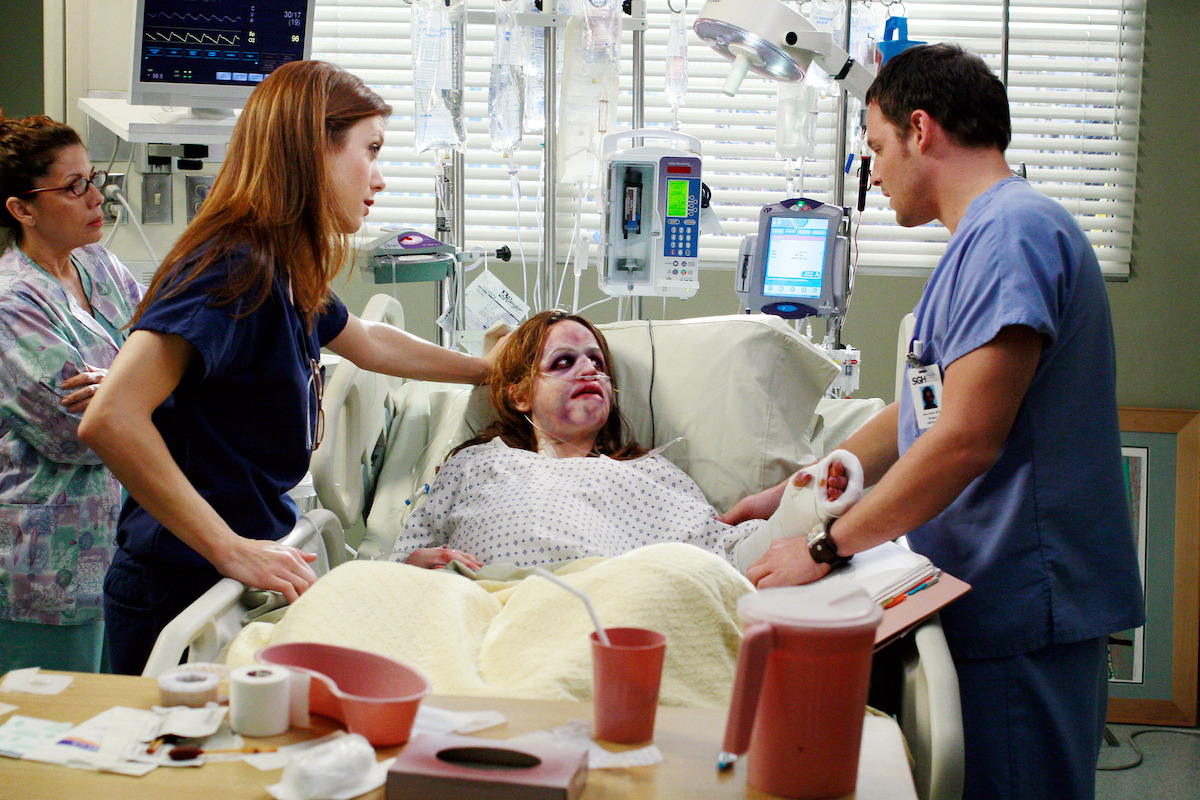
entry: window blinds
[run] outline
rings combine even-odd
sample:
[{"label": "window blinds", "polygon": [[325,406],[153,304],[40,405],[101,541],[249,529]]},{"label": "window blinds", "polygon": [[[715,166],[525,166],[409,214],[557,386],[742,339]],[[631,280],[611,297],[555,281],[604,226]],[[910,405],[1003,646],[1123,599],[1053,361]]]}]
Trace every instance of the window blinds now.
[{"label": "window blinds", "polygon": [[[889,8],[907,14],[910,40],[955,42],[980,55],[1001,75],[1007,33],[1007,81],[1013,122],[1010,164],[1023,164],[1033,185],[1071,209],[1091,239],[1107,277],[1128,276],[1136,169],[1145,0],[1009,0],[1007,7],[999,0],[904,0],[903,4],[854,0],[854,23],[880,37]],[[798,194],[833,203],[834,159],[838,122],[834,94],[821,98],[815,138],[807,159],[790,161],[776,155],[777,84],[751,74],[733,99],[720,92],[729,64],[689,31],[687,99],[679,114],[680,130],[703,140],[704,178],[724,232],[701,237],[702,267],[732,268],[742,236],[756,231],[758,207]],[[335,62],[361,77],[395,107],[380,162],[389,187],[377,197],[368,225],[396,224],[432,231],[435,223],[435,154],[415,153],[411,7],[403,0],[318,0],[313,56]],[[467,0],[472,18],[466,29],[464,99],[466,129],[464,226],[467,246],[523,248],[529,256],[538,251],[543,222],[539,217],[543,137],[526,133],[511,165],[490,147],[487,105],[494,27],[491,23],[492,0]],[[900,228],[881,194],[872,190],[860,221],[855,213],[853,258],[861,272],[923,273],[934,266],[944,247],[947,232],[935,223],[915,229]],[[689,30],[703,3],[691,0],[648,0],[644,38],[644,126],[670,126],[673,118],[664,91],[670,9],[686,9]],[[589,196],[579,205],[577,188],[561,185],[556,215],[561,262],[580,207],[582,231],[598,230],[600,214]],[[632,127],[633,34],[624,32],[618,129]],[[857,178],[847,174],[843,205],[855,205]],[[516,167],[521,198],[514,198],[510,169]],[[811,0],[800,7],[807,13],[832,0]],[[852,113],[851,134],[859,122]]]}]

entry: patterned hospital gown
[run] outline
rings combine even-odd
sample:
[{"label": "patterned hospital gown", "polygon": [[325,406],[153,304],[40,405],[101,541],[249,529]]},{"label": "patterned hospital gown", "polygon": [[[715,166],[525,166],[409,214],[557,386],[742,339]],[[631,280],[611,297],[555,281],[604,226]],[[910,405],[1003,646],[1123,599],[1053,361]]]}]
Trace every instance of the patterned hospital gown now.
[{"label": "patterned hospital gown", "polygon": [[51,624],[82,624],[101,618],[102,583],[111,559],[121,498],[119,484],[94,453],[76,437],[80,414],[68,412],[60,401],[67,393],[58,384],[89,366],[109,368],[142,293],[134,277],[110,252],[95,244],[72,252],[96,317],[86,312],[63,286],[13,245],[0,254],[0,619]]},{"label": "patterned hospital gown", "polygon": [[446,546],[472,555],[482,562],[532,566],[594,556],[615,556],[657,542],[687,542],[727,558],[738,541],[762,524],[759,519],[731,526],[717,520],[715,511],[692,478],[664,457],[656,455],[632,461],[617,461],[605,457],[559,459],[508,447],[498,438],[460,451],[445,463],[432,484],[426,502],[413,513],[397,540],[392,558],[400,562],[415,549]]}]

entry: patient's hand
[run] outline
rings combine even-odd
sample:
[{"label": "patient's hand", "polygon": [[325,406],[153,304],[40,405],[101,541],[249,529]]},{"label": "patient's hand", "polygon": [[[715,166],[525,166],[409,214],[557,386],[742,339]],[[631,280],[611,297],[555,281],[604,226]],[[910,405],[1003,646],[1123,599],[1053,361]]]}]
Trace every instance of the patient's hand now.
[{"label": "patient's hand", "polygon": [[[739,501],[724,514],[718,516],[718,520],[726,524],[735,525],[747,520],[769,518],[778,508],[788,481],[792,479],[799,488],[805,486],[813,477],[802,469],[780,483],[761,492],[746,497]],[[843,494],[848,484],[845,466],[840,461],[834,460],[830,466],[825,489],[826,498],[830,501],[834,501]]]},{"label": "patient's hand", "polygon": [[421,548],[414,551],[407,556],[404,563],[428,569],[436,569],[443,568],[452,561],[456,561],[473,570],[479,570],[483,565],[474,556],[446,547],[438,547],[436,548]]},{"label": "patient's hand", "polygon": [[747,520],[758,519],[766,519],[772,515],[778,507],[785,488],[787,480],[754,495],[748,496],[739,501],[724,514],[718,516],[718,520],[727,524],[736,525]]},{"label": "patient's hand", "polygon": [[763,556],[750,567],[746,573],[748,579],[759,589],[781,586],[790,586],[810,583],[823,577],[831,570],[828,565],[815,563],[812,559],[808,547],[806,535],[774,540]]}]

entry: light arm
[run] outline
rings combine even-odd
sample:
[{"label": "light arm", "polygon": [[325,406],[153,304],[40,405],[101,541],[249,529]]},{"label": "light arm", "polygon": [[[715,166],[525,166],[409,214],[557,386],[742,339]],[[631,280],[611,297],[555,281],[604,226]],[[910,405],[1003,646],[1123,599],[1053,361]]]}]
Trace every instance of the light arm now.
[{"label": "light arm", "polygon": [[781,36],[781,48],[797,57],[811,57],[812,61],[833,78],[853,96],[860,100],[865,100],[866,93],[874,79],[874,74],[840,47],[833,42],[832,35],[826,32],[789,30]]},{"label": "light arm", "polygon": [[386,323],[365,321],[350,313],[343,331],[328,344],[328,349],[349,360],[362,369],[401,377],[436,381],[479,384],[486,381],[489,371],[488,363],[483,359],[435,345]]}]

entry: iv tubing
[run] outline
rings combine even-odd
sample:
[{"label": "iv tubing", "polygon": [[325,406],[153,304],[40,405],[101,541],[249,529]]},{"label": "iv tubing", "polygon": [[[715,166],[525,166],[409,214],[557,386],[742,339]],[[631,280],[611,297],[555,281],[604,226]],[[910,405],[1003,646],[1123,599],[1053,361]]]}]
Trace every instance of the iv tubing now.
[{"label": "iv tubing", "polygon": [[124,218],[125,211],[123,206],[118,205],[117,212],[112,228],[101,244],[103,247],[108,248],[109,244],[115,235]]},{"label": "iv tubing", "polygon": [[552,303],[556,306],[560,303],[567,273],[571,260],[572,254],[579,232],[583,204],[592,189],[588,186],[581,185],[581,190],[577,205],[577,209],[570,242],[557,292]]},{"label": "iv tubing", "polygon": [[141,225],[136,219],[130,206],[124,194],[119,190],[112,192],[112,199],[115,199],[124,209],[127,213],[129,220],[137,231],[140,236],[153,263],[157,267],[160,262],[154,250]]}]

